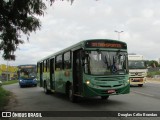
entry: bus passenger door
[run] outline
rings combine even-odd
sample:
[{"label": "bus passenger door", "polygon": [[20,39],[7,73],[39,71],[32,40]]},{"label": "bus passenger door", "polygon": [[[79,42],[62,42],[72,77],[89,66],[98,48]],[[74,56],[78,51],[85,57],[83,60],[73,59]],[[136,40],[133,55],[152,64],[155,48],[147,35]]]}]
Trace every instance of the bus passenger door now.
[{"label": "bus passenger door", "polygon": [[78,50],[77,50],[73,52],[73,82],[74,94],[78,94],[81,95],[83,89],[82,88],[83,74],[82,63],[81,52],[82,54],[82,49]]},{"label": "bus passenger door", "polygon": [[41,62],[40,65],[40,87],[43,87],[43,62]]},{"label": "bus passenger door", "polygon": [[55,86],[54,73],[54,58],[52,59],[50,59],[50,88],[55,90]]}]

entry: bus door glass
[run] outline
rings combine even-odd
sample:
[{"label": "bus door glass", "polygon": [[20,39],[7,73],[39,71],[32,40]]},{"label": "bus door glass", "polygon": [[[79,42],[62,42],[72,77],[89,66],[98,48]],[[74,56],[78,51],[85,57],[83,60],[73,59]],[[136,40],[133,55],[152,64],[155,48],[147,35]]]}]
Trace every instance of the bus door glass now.
[{"label": "bus door glass", "polygon": [[54,58],[52,59],[50,59],[50,87],[51,89],[55,89],[55,85],[54,74]]},{"label": "bus door glass", "polygon": [[83,74],[83,70],[82,66],[83,68],[82,63],[82,55],[83,53],[81,48],[80,50],[74,51],[73,54],[73,79],[74,89],[77,94],[81,94],[82,92],[82,86]]}]

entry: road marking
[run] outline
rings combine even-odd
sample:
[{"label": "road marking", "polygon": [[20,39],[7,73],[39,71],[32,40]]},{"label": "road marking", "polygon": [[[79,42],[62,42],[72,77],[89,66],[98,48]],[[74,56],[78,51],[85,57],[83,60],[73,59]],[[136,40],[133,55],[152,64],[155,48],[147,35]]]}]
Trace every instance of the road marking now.
[{"label": "road marking", "polygon": [[135,91],[130,91],[132,92],[143,95],[153,97],[155,96],[153,95],[141,92]]}]

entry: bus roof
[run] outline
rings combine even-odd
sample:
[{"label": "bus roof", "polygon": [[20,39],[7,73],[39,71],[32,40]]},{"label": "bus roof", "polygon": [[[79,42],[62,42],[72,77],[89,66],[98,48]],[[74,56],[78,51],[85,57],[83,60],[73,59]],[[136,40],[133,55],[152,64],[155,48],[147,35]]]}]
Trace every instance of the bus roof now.
[{"label": "bus roof", "polygon": [[25,64],[21,65],[16,66],[18,67],[25,66],[36,66],[36,64]]},{"label": "bus roof", "polygon": [[115,40],[109,39],[87,39],[89,40],[85,40],[78,42],[78,43],[66,48],[62,50],[52,54],[48,56],[43,58],[44,59],[42,59],[37,62],[42,62],[42,61],[50,58],[54,58],[54,56],[66,51],[73,50],[77,47],[81,46],[79,47],[86,47],[84,46],[86,42],[93,41],[105,41],[119,43],[127,45],[126,44],[126,43],[122,41]]}]

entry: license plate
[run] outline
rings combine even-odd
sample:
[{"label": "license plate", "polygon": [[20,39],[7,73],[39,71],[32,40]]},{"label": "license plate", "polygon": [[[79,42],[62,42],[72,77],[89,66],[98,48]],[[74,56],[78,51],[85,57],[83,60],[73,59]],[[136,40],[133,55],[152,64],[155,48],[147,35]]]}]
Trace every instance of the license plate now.
[{"label": "license plate", "polygon": [[140,82],[140,79],[133,79],[132,82]]},{"label": "license plate", "polygon": [[117,91],[113,90],[108,90],[107,93],[112,94],[110,93],[115,93]]}]

